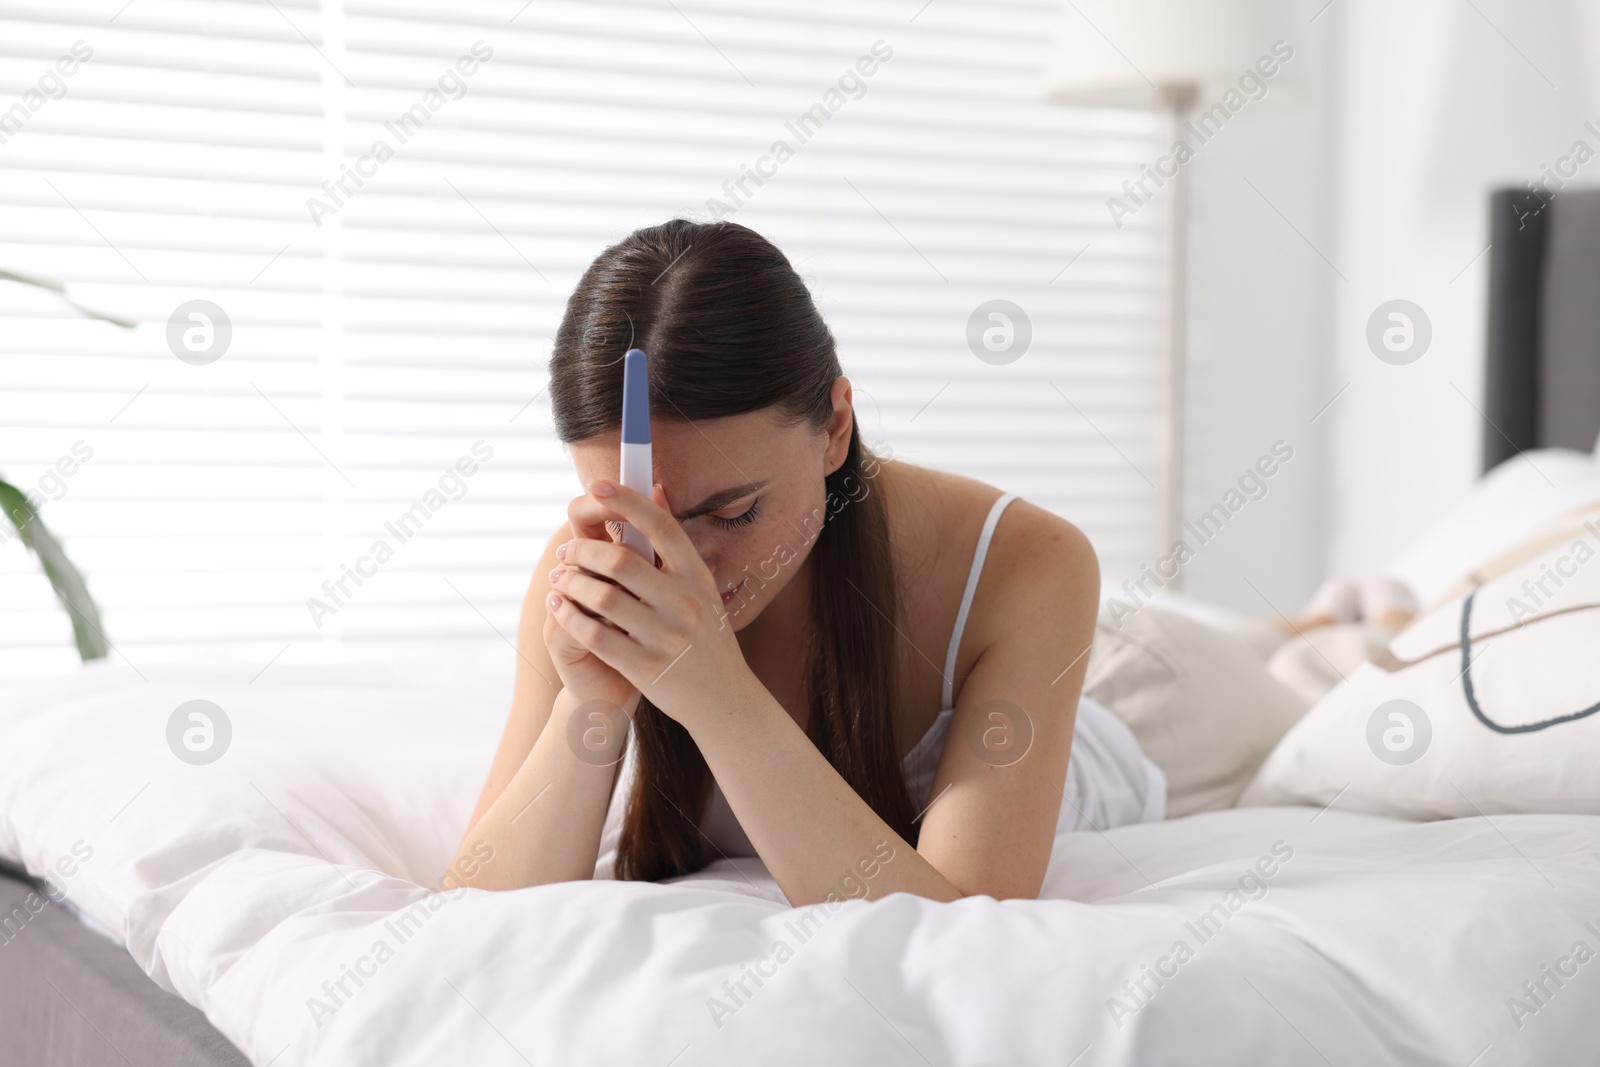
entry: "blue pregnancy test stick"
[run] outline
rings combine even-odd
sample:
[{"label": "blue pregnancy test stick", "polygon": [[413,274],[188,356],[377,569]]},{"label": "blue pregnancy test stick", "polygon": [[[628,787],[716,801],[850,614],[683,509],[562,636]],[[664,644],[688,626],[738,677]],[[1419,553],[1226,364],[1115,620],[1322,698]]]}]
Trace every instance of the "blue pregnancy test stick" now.
[{"label": "blue pregnancy test stick", "polygon": [[[649,497],[652,490],[652,462],[647,364],[648,356],[642,349],[630,349],[625,353],[621,435],[621,483]],[[622,540],[654,565],[656,557],[653,547],[646,535],[628,523],[622,523]]]}]

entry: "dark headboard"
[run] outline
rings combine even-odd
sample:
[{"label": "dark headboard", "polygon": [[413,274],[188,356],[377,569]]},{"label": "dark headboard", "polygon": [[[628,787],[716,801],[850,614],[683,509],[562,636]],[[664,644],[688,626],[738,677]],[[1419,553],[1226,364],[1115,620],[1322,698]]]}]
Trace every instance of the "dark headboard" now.
[{"label": "dark headboard", "polygon": [[1561,446],[1589,453],[1600,435],[1600,188],[1568,188],[1548,197],[1522,189],[1499,189],[1491,195],[1489,291],[1486,343],[1486,413],[1489,424],[1484,427],[1484,471],[1524,449]]}]

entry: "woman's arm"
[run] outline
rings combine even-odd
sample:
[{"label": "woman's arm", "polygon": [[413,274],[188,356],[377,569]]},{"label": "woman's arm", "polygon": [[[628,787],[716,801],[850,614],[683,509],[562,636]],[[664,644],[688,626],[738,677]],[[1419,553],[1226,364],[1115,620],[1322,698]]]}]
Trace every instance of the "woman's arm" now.
[{"label": "woman's arm", "polygon": [[569,720],[578,702],[563,686],[542,635],[548,616],[549,572],[556,564],[555,547],[573,538],[571,526],[565,522],[555,532],[532,573],[519,621],[512,707],[482,791],[444,879],[446,889],[463,885],[487,889],[505,889],[592,877],[602,827],[618,767],[578,759],[567,744]]},{"label": "woman's arm", "polygon": [[720,702],[716,710],[695,721],[690,730],[740,824],[777,884],[794,907],[848,898],[876,899],[892,892],[908,892],[945,902],[967,895],[888,826],[834,769],[775,698],[754,677],[742,694]]},{"label": "woman's arm", "polygon": [[510,781],[531,750],[550,716],[555,699],[562,686],[542,637],[542,631],[548,611],[545,601],[550,589],[546,575],[556,565],[555,548],[573,536],[570,525],[564,522],[551,537],[543,554],[534,566],[521,608],[517,634],[514,688],[510,712],[484,785],[467,827],[469,832]]},{"label": "woman's arm", "polygon": [[979,651],[961,689],[932,786],[917,850],[913,850],[848,786],[772,696],[759,685],[689,727],[742,827],[791,903],[797,907],[837,897],[875,899],[897,891],[948,901],[977,893],[1003,898],[1037,898],[1054,841],[1073,729],[1098,602],[1098,566],[1091,546],[1077,527],[1024,501],[1015,502],[997,528],[991,558],[1009,565],[983,571],[966,632]]},{"label": "woman's arm", "polygon": [[457,884],[481,889],[500,890],[591,878],[598,855],[598,845],[616,773],[614,765],[596,765],[578,758],[568,745],[570,719],[585,706],[565,688],[556,696],[545,726],[512,777],[471,828],[452,861],[450,878]]},{"label": "woman's arm", "polygon": [[1007,506],[994,534],[1001,550],[991,546],[969,616],[968,632],[978,653],[961,689],[930,792],[918,850],[967,893],[984,893],[998,898],[1036,899],[1047,871],[1059,818],[1076,717],[1099,607],[1100,568],[1091,543],[1075,525],[1022,499]]}]

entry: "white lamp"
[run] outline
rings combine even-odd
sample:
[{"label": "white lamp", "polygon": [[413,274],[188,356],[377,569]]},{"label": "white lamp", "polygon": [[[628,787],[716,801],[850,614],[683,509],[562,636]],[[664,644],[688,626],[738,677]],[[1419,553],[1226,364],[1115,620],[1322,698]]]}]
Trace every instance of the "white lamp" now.
[{"label": "white lamp", "polygon": [[[1280,0],[1063,0],[1061,29],[1046,74],[1048,99],[1077,105],[1163,109],[1170,115],[1173,138],[1166,174],[1153,159],[1142,190],[1151,198],[1169,197],[1169,255],[1164,458],[1163,553],[1181,538],[1187,321],[1188,182],[1184,174],[1190,160],[1237,112],[1303,96],[1305,60],[1295,67],[1291,3]],[[1181,586],[1181,570],[1168,584]],[[1189,146],[1187,155],[1176,150],[1180,143]]]}]

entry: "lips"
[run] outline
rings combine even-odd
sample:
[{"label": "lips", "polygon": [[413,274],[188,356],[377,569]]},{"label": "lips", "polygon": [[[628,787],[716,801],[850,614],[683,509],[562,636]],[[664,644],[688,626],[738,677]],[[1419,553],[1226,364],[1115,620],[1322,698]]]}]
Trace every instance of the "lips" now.
[{"label": "lips", "polygon": [[738,584],[728,591],[721,594],[721,600],[725,605],[731,602],[748,579],[743,579]]}]

